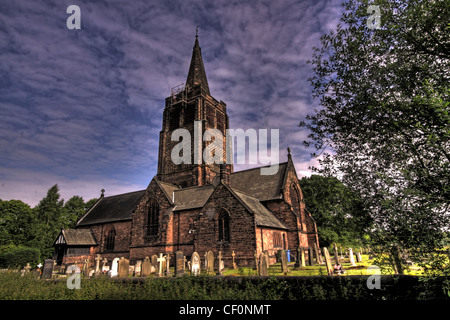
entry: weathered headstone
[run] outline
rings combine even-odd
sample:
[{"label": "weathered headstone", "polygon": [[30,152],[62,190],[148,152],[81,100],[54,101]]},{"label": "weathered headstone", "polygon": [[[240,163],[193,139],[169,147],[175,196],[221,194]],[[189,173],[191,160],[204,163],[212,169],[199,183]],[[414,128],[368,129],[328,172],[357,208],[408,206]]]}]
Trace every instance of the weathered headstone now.
[{"label": "weathered headstone", "polygon": [[309,266],[313,266],[314,265],[313,256],[313,249],[310,247],[308,247],[308,262]]},{"label": "weathered headstone", "polygon": [[31,268],[30,263],[27,263],[25,267],[24,268],[25,272],[29,272]]},{"label": "weathered headstone", "polygon": [[100,254],[97,254],[95,258],[96,263],[95,268],[95,272],[96,274],[100,273],[100,266],[101,258]]},{"label": "weathered headstone", "polygon": [[139,277],[140,277],[141,273],[141,270],[142,260],[137,260],[135,266],[134,272],[134,276]]},{"label": "weathered headstone", "polygon": [[164,266],[165,258],[161,252],[159,258],[157,258],[158,268],[158,274],[161,278],[163,276]]},{"label": "weathered headstone", "polygon": [[166,260],[165,261],[166,276],[170,276],[170,262],[171,258],[170,254],[167,254],[165,257]]},{"label": "weathered headstone", "polygon": [[232,254],[232,265],[233,269],[237,269],[237,266],[235,262],[235,253],[233,249]]},{"label": "weathered headstone", "polygon": [[214,255],[212,251],[208,251],[207,256],[207,273],[210,274],[214,274]]},{"label": "weathered headstone", "polygon": [[118,266],[119,258],[114,258],[112,262],[111,270],[107,272],[110,277],[112,277],[118,276]]},{"label": "weathered headstone", "polygon": [[44,262],[44,264],[41,277],[44,279],[51,279],[52,277],[55,260],[51,259],[46,259]]},{"label": "weathered headstone", "polygon": [[297,268],[304,267],[306,266],[305,261],[305,256],[303,247],[299,246],[297,249],[297,260],[295,266]]},{"label": "weathered headstone", "polygon": [[338,244],[334,243],[334,256],[336,264],[340,264],[339,256],[338,252],[337,245]]},{"label": "weathered headstone", "polygon": [[320,264],[322,263],[321,258],[319,253],[319,249],[316,243],[314,243],[314,252],[316,257],[316,261],[319,265]]},{"label": "weathered headstone", "polygon": [[262,276],[269,276],[268,270],[269,260],[268,262],[268,257],[263,251],[260,255],[259,262],[259,275]]},{"label": "weathered headstone", "polygon": [[183,276],[185,271],[185,265],[184,263],[185,259],[184,255],[182,251],[176,251],[175,254],[175,276],[180,277],[178,276]]},{"label": "weathered headstone", "polygon": [[352,248],[349,248],[348,250],[349,254],[349,258],[350,260],[351,266],[356,266],[355,260],[354,259],[353,252]]},{"label": "weathered headstone", "polygon": [[156,273],[158,269],[158,256],[156,255],[152,255],[151,260],[151,264],[152,268],[151,269],[151,273]]},{"label": "weathered headstone", "polygon": [[90,262],[88,257],[87,259],[85,259],[83,264],[82,271],[82,272],[85,277],[89,277],[89,268]]},{"label": "weathered headstone", "polygon": [[109,266],[107,266],[107,263],[108,261],[105,257],[102,261],[102,272],[108,272],[109,270]]},{"label": "weathered headstone", "polygon": [[328,275],[331,276],[333,275],[333,267],[331,263],[331,259],[327,248],[325,247],[322,248],[324,257],[327,270]]},{"label": "weathered headstone", "polygon": [[258,270],[259,266],[258,259],[258,254],[256,250],[255,249],[254,256],[254,261],[255,263],[254,270]]},{"label": "weathered headstone", "polygon": [[222,253],[220,250],[218,253],[218,275],[222,275],[223,268]]},{"label": "weathered headstone", "polygon": [[356,254],[356,261],[358,262],[362,262],[361,254],[362,253],[358,252]]},{"label": "weathered headstone", "polygon": [[118,276],[122,278],[123,277],[128,277],[129,273],[129,269],[130,265],[129,264],[129,260],[123,257],[120,258],[118,265]]},{"label": "weathered headstone", "polygon": [[191,257],[190,266],[191,275],[199,275],[200,273],[200,266],[201,260],[199,254],[196,252],[194,252]]},{"label": "weathered headstone", "polygon": [[147,256],[142,263],[141,268],[141,275],[142,277],[146,277],[150,275],[152,271],[152,265],[150,260],[148,256]]},{"label": "weathered headstone", "polygon": [[285,250],[281,250],[280,254],[281,266],[281,271],[284,275],[285,274],[289,272],[287,262],[288,262],[287,251]]}]

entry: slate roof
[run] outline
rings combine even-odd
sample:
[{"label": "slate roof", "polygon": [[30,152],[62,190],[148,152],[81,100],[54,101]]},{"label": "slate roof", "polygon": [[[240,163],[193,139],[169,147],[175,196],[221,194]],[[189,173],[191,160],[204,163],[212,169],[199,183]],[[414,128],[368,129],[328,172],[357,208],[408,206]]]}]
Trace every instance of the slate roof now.
[{"label": "slate roof", "polygon": [[276,199],[281,199],[281,189],[283,186],[285,174],[287,166],[287,162],[279,164],[278,172],[273,175],[261,175],[260,167],[236,172],[232,173],[230,179],[230,185],[233,189],[238,190],[257,198],[261,201]]},{"label": "slate roof", "polygon": [[235,195],[243,202],[247,209],[255,215],[256,225],[258,226],[271,227],[281,229],[288,229],[288,227],[280,220],[269,210],[256,198],[252,196],[247,194],[231,188]]},{"label": "slate roof", "polygon": [[69,246],[78,245],[78,246],[87,245],[92,246],[97,245],[95,238],[90,229],[62,229],[59,235],[55,241],[55,244],[64,244]]},{"label": "slate roof", "polygon": [[77,227],[81,226],[109,222],[125,220],[131,219],[132,212],[135,210],[146,190],[141,190],[135,192],[100,198],[93,207],[89,209],[87,213],[81,218],[77,224]]},{"label": "slate roof", "polygon": [[203,207],[215,188],[213,185],[205,185],[207,186],[192,187],[176,190],[174,194],[175,202],[174,201],[175,206],[174,211],[178,211],[191,209]]}]

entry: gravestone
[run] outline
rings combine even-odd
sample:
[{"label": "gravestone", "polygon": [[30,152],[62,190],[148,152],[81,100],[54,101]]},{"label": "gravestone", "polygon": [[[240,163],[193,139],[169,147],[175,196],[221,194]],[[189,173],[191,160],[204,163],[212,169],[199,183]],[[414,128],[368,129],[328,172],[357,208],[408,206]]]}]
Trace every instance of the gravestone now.
[{"label": "gravestone", "polygon": [[118,265],[118,276],[122,278],[123,277],[128,277],[129,273],[129,269],[130,265],[129,264],[129,260],[123,257],[120,258]]},{"label": "gravestone", "polygon": [[237,266],[235,262],[235,253],[233,249],[232,254],[232,265],[233,269],[237,269]]},{"label": "gravestone", "polygon": [[316,257],[316,261],[319,265],[320,264],[322,263],[321,258],[320,256],[318,247],[316,243],[314,243],[314,252]]},{"label": "gravestone", "polygon": [[351,266],[356,266],[356,265],[353,254],[352,248],[349,248],[348,250],[349,254],[349,258],[350,260]]},{"label": "gravestone", "polygon": [[51,279],[53,274],[53,271],[55,260],[51,259],[45,259],[41,277],[41,278],[46,279]]},{"label": "gravestone", "polygon": [[97,254],[95,259],[96,263],[95,268],[95,274],[101,273],[100,272],[100,266],[101,258],[100,254]]},{"label": "gravestone", "polygon": [[254,255],[254,259],[255,265],[253,269],[256,270],[258,270],[259,266],[258,259],[258,254],[256,250],[255,249]]},{"label": "gravestone", "polygon": [[309,266],[313,266],[314,265],[313,256],[313,249],[310,247],[308,247],[308,262]]},{"label": "gravestone", "polygon": [[207,256],[207,273],[210,274],[214,274],[214,255],[212,251],[208,251]]},{"label": "gravestone", "polygon": [[259,275],[262,276],[269,276],[268,269],[269,264],[268,257],[263,251],[260,255],[259,262]]},{"label": "gravestone", "polygon": [[165,262],[166,276],[170,276],[170,261],[171,259],[170,254],[167,254],[165,257]]},{"label": "gravestone", "polygon": [[102,261],[102,272],[108,272],[109,270],[109,266],[107,266],[107,263],[108,261],[105,257]]},{"label": "gravestone", "polygon": [[358,262],[362,262],[361,254],[362,253],[358,252],[356,254],[356,261]]},{"label": "gravestone", "polygon": [[163,276],[164,266],[165,258],[161,252],[159,258],[157,258],[158,268],[158,276],[161,277]]},{"label": "gravestone", "polygon": [[327,248],[325,247],[322,248],[324,257],[327,270],[328,275],[331,276],[333,275],[333,267],[331,263],[331,259]]},{"label": "gravestone", "polygon": [[118,266],[119,258],[114,258],[112,262],[111,270],[107,272],[110,277],[112,277],[118,276]]},{"label": "gravestone", "polygon": [[158,269],[158,256],[156,255],[152,255],[151,260],[151,273],[156,273]]},{"label": "gravestone", "polygon": [[338,251],[336,243],[334,243],[334,255],[336,264],[340,264]]},{"label": "gravestone", "polygon": [[191,275],[195,275],[195,276],[200,274],[200,264],[201,262],[199,254],[196,252],[194,252],[191,257],[190,266]]},{"label": "gravestone", "polygon": [[89,266],[90,262],[88,258],[84,260],[83,266],[82,268],[82,272],[85,277],[89,277]]},{"label": "gravestone", "polygon": [[147,256],[142,263],[141,268],[141,275],[142,277],[146,277],[150,275],[152,272],[152,265],[150,260],[148,256]]},{"label": "gravestone", "polygon": [[134,276],[139,277],[140,277],[141,273],[141,270],[142,260],[137,260],[135,266],[134,272]]},{"label": "gravestone", "polygon": [[287,262],[288,262],[287,251],[285,250],[281,250],[280,254],[281,266],[281,271],[284,275],[285,274],[289,272]]},{"label": "gravestone", "polygon": [[296,265],[295,263],[296,268],[305,267],[306,265],[305,261],[305,257],[304,248],[300,246],[297,249],[297,258]]},{"label": "gravestone", "polygon": [[220,250],[218,253],[218,275],[222,276],[222,272],[224,268],[222,267],[224,267],[222,259],[222,253]]},{"label": "gravestone", "polygon": [[184,255],[182,251],[176,251],[175,254],[175,276],[178,277],[183,276],[185,271],[185,265],[184,263],[185,259]]}]

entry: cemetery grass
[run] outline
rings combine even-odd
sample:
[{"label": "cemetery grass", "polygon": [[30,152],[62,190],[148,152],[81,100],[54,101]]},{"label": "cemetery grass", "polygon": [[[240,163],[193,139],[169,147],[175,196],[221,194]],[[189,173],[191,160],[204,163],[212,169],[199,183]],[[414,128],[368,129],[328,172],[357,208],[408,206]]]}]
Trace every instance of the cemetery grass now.
[{"label": "cemetery grass", "polygon": [[[203,274],[197,277],[185,276],[174,279],[156,278],[152,276],[137,282],[133,278],[125,279],[110,279],[105,276],[89,279],[81,278],[81,289],[68,289],[65,278],[49,280],[38,279],[31,272],[22,276],[17,272],[0,272],[0,300],[265,300],[308,299],[315,300],[328,299],[335,297],[349,299],[356,298],[363,293],[353,288],[345,276],[341,276],[342,281],[339,281],[338,288],[326,289],[324,277],[315,277],[312,287],[303,286],[299,289],[298,284],[294,287],[278,276],[283,276],[280,264],[270,265],[268,279],[263,281],[253,281],[258,271],[251,268],[242,268],[235,270],[227,270],[222,274],[229,277],[218,278]],[[325,265],[306,266],[296,271],[293,263],[289,263],[289,276],[315,276],[326,275]],[[347,275],[367,275],[367,268],[371,263],[367,258],[355,267],[351,268],[343,264]],[[242,281],[227,281],[236,276],[241,277]],[[340,295],[333,295],[335,291]]]}]

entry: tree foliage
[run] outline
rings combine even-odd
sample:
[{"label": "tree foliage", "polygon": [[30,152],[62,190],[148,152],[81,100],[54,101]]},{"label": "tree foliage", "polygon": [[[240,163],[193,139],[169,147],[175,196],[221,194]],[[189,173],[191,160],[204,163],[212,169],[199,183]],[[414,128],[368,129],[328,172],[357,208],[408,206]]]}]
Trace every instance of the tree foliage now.
[{"label": "tree foliage", "polygon": [[[15,257],[22,252],[33,252],[33,254],[40,253],[40,260],[52,257],[54,248],[52,246],[55,239],[62,228],[74,228],[78,219],[98,200],[92,199],[85,203],[82,197],[74,196],[64,203],[64,199],[60,199],[59,189],[58,185],[54,185],[48,191],[45,197],[41,200],[37,206],[33,208],[19,200],[0,201],[0,254],[11,254],[5,256],[6,260],[16,261]],[[30,247],[36,249],[35,252],[31,249],[23,251],[23,247]],[[19,246],[21,250],[17,251]]]},{"label": "tree foliage", "polygon": [[300,181],[304,198],[306,199],[306,207],[310,211],[316,222],[319,236],[319,242],[321,246],[329,246],[334,243],[338,243],[342,245],[355,246],[367,245],[365,238],[371,224],[371,219],[367,211],[362,206],[362,202],[352,191],[336,178],[332,177],[325,177],[318,175],[313,175],[310,177],[303,177]]},{"label": "tree foliage", "polygon": [[367,21],[371,13],[368,9],[370,2],[362,0],[350,0],[344,4],[346,10],[336,30],[321,37],[321,48],[314,48],[313,60],[314,74],[310,79],[315,97],[320,100],[321,107],[299,124],[310,129],[309,141],[304,142],[306,146],[312,145],[324,155],[319,171],[326,175],[341,176],[344,183],[352,188],[362,199],[365,207],[369,209],[375,225],[370,238],[384,251],[389,251],[394,255],[393,264],[401,271],[405,252],[408,248],[410,259],[421,263],[426,253],[442,247],[445,231],[449,222],[450,186],[450,108],[449,104],[450,88],[450,32],[448,2],[443,0],[424,1],[416,0],[381,0],[374,3],[379,7],[381,14],[380,28],[369,28]]}]

